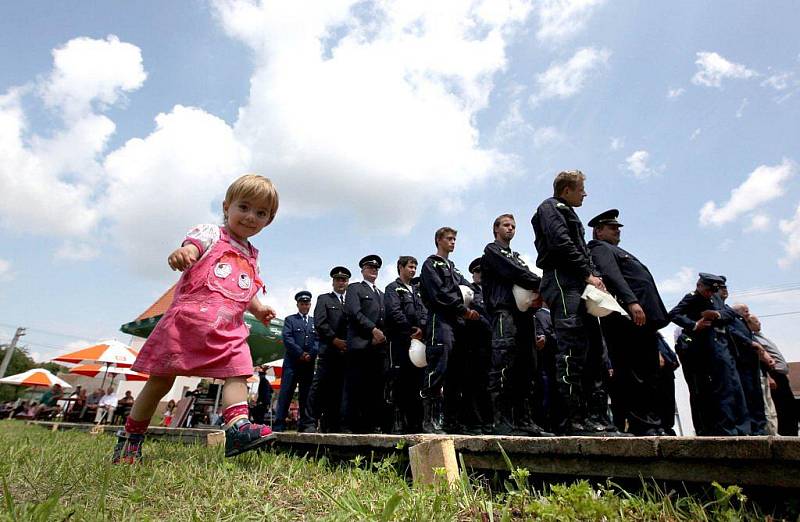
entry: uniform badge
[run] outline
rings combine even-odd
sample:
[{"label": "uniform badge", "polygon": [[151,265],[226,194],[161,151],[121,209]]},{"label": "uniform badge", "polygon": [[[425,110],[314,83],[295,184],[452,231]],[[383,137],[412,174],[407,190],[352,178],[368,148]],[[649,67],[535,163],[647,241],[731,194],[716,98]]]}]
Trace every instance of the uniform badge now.
[{"label": "uniform badge", "polygon": [[229,276],[232,272],[232,268],[230,264],[226,263],[218,263],[214,269],[214,274],[218,277],[223,279]]},{"label": "uniform badge", "polygon": [[249,275],[247,274],[240,274],[238,281],[238,286],[242,289],[249,289],[251,286],[251,279]]}]

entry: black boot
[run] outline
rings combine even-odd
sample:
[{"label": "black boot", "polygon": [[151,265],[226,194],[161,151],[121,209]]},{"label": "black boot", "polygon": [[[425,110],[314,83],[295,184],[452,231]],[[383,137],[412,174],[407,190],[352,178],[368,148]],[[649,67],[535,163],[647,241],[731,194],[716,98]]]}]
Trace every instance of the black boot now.
[{"label": "black boot", "polygon": [[499,393],[492,393],[492,401],[494,422],[492,434],[503,436],[519,436],[526,434],[515,429],[512,422],[511,413],[511,404]]},{"label": "black boot", "polygon": [[606,393],[602,391],[595,391],[591,397],[589,407],[589,415],[584,424],[589,431],[593,431],[598,436],[610,436],[614,437],[623,436],[632,436],[629,434],[620,432],[617,428],[611,421],[608,414],[608,397]]},{"label": "black boot", "polygon": [[432,434],[444,434],[441,425],[439,414],[441,400],[433,398],[423,398],[423,416],[422,429],[423,433]]},{"label": "black boot", "polygon": [[549,437],[554,436],[554,434],[546,431],[534,422],[530,414],[529,403],[527,400],[520,406],[516,421],[516,429],[532,437]]}]

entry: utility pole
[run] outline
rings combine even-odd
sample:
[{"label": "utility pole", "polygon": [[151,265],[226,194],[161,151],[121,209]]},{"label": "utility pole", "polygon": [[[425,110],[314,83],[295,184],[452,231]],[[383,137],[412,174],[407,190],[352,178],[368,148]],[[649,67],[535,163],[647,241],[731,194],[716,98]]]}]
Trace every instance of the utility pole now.
[{"label": "utility pole", "polygon": [[25,327],[18,327],[12,340],[10,344],[6,348],[6,352],[1,365],[0,366],[0,378],[4,377],[8,366],[11,360],[13,353],[20,338],[25,335]]}]

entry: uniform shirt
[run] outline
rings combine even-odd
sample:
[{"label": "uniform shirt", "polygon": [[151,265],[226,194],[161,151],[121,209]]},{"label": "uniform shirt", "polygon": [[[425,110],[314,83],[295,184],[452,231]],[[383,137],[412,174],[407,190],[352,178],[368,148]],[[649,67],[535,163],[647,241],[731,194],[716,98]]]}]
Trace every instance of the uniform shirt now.
[{"label": "uniform shirt", "polygon": [[372,332],[373,328],[384,329],[385,311],[382,292],[376,291],[373,284],[364,281],[353,283],[348,286],[345,302],[345,312],[347,316],[347,340],[348,350],[355,350],[364,349],[372,346]]},{"label": "uniform shirt", "polygon": [[431,314],[438,314],[443,317],[451,319],[461,318],[467,311],[459,285],[470,285],[457,269],[452,261],[433,254],[426,259],[422,266],[421,273],[420,292],[424,304]]},{"label": "uniform shirt", "polygon": [[[347,338],[347,321],[345,313],[345,307],[340,298],[340,294],[334,292],[318,295],[314,311],[314,318],[315,326],[319,341],[319,348],[320,354],[327,353],[329,347],[333,342],[334,338],[338,338],[344,340]],[[346,294],[341,294],[342,298]]]},{"label": "uniform shirt", "polygon": [[540,268],[544,270],[564,270],[572,273],[584,280],[595,272],[584,237],[585,233],[582,223],[572,207],[559,198],[552,197],[545,200],[538,208],[531,221],[535,235],[535,245],[538,254],[536,264]]},{"label": "uniform shirt", "polygon": [[307,315],[305,322],[301,313],[296,313],[285,318],[282,335],[284,344],[286,351],[285,360],[291,364],[296,361],[306,352],[313,357],[317,355],[318,351],[318,345],[313,316]]},{"label": "uniform shirt", "polygon": [[517,312],[516,301],[513,294],[512,289],[515,284],[529,290],[539,290],[540,278],[532,272],[517,252],[494,241],[485,247],[481,262],[481,283],[483,294],[483,300],[490,315],[500,308]]},{"label": "uniform shirt", "polygon": [[593,240],[588,243],[592,260],[595,267],[599,272],[608,290],[624,305],[639,303],[645,313],[647,325],[655,330],[665,327],[669,322],[667,311],[660,296],[654,279],[648,268],[634,256],[618,246],[604,241]]},{"label": "uniform shirt", "polygon": [[393,282],[386,286],[384,297],[387,333],[393,335],[410,337],[413,327],[424,328],[426,320],[426,311],[422,303],[419,291],[403,283],[399,277]]}]

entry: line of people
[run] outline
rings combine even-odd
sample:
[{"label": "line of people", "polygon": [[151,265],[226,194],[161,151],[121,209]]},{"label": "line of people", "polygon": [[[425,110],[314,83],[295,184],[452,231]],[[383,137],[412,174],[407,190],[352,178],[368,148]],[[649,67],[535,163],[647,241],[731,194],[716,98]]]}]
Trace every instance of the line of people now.
[{"label": "line of people", "polygon": [[[332,291],[319,296],[311,317],[311,292],[301,291],[295,297],[299,311],[285,319],[283,337],[286,350],[274,430],[283,431],[290,400],[299,386],[300,431],[368,433],[447,433],[539,436],[560,435],[632,436],[674,434],[674,372],[680,362],[658,331],[673,322],[683,329],[676,346],[691,393],[693,416],[698,435],[765,434],[762,370],[767,368],[765,341],[757,341],[752,315],[725,305],[720,277],[702,273],[696,289],[668,313],[647,266],[619,246],[622,226],[617,209],[608,210],[588,221],[594,236],[587,244],[584,228],[575,210],[586,198],[585,177],[580,171],[559,172],[553,183],[554,195],[541,203],[531,219],[541,277],[534,273],[511,247],[517,224],[512,214],[498,215],[492,226],[494,239],[469,266],[469,282],[449,258],[456,246],[457,230],[442,226],[434,235],[436,252],[424,260],[417,278],[418,261],[410,255],[397,260],[398,277],[383,290],[374,285],[383,262],[377,254],[360,259],[361,281],[350,283],[351,272],[341,265],[331,269]],[[623,313],[590,313],[585,292],[589,285],[614,296]],[[416,342],[424,343],[424,367],[417,367],[408,355]]]}]

